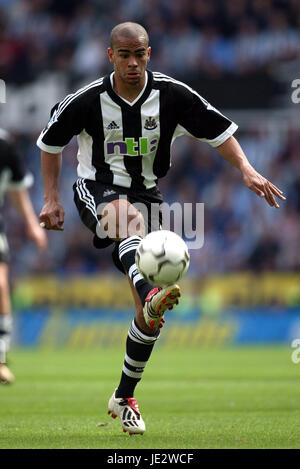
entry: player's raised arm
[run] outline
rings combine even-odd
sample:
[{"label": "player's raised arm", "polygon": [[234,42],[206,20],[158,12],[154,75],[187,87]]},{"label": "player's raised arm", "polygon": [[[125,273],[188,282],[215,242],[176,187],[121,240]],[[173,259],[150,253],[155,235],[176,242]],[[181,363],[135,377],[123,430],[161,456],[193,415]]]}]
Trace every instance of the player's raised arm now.
[{"label": "player's raised arm", "polygon": [[41,153],[41,166],[44,189],[44,205],[39,216],[40,222],[45,224],[45,229],[52,230],[63,230],[64,216],[64,210],[59,200],[58,187],[58,183],[62,161],[62,153],[52,154],[42,150]]},{"label": "player's raised arm", "polygon": [[217,147],[218,152],[229,162],[241,171],[244,183],[248,188],[252,190],[261,197],[264,197],[268,204],[279,209],[279,205],[275,198],[276,197],[282,200],[286,200],[281,190],[268,180],[257,172],[251,165],[238,142],[233,136],[232,136],[223,143]]}]

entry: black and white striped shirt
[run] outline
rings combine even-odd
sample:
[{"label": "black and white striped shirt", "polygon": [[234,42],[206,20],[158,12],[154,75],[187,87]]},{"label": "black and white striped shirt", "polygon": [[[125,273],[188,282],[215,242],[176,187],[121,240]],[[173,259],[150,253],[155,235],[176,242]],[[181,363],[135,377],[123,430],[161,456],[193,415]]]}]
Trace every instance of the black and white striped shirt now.
[{"label": "black and white striped shirt", "polygon": [[50,121],[39,137],[37,143],[40,149],[50,153],[60,153],[74,135],[77,135],[78,145],[78,177],[99,181],[106,184],[112,184],[139,191],[155,187],[159,178],[165,176],[171,164],[170,148],[175,138],[182,135],[189,135],[216,147],[228,139],[236,130],[237,126],[212,106],[194,90],[185,84],[158,72],[147,71],[145,87],[133,102],[127,101],[113,91],[113,73],[93,82],[74,93],[69,95],[52,109]]},{"label": "black and white striped shirt", "polygon": [[[0,206],[3,205],[5,193],[12,190],[19,190],[29,188],[33,182],[33,176],[25,171],[22,160],[17,153],[13,144],[9,140],[9,136],[7,132],[0,128]],[[4,231],[3,217],[0,214],[0,234]],[[0,247],[0,251],[2,251],[1,246]]]},{"label": "black and white striped shirt", "polygon": [[30,173],[26,173],[22,160],[16,151],[14,146],[9,139],[8,133],[2,129],[0,129],[0,205],[2,205],[4,197],[6,191],[28,188],[33,184],[33,177]]}]

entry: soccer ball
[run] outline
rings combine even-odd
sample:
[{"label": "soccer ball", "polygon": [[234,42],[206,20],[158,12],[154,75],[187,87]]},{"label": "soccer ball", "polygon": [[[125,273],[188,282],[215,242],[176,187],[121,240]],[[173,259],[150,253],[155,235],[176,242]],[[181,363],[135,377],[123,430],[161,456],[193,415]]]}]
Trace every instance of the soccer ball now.
[{"label": "soccer ball", "polygon": [[164,287],[175,283],[184,276],[188,269],[190,260],[187,245],[176,233],[165,230],[160,230],[149,233],[146,237],[142,239],[136,251],[135,261],[138,269],[146,281],[156,286]]}]

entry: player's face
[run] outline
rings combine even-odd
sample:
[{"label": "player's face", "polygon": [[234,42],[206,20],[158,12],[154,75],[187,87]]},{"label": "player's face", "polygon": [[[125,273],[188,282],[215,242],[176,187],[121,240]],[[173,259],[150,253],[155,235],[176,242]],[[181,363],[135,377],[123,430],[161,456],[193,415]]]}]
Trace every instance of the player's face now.
[{"label": "player's face", "polygon": [[148,45],[146,39],[143,37],[137,37],[133,39],[125,38],[120,37],[115,43],[113,49],[109,48],[108,53],[110,62],[114,65],[115,74],[126,84],[136,86],[144,83],[145,77],[145,72],[150,56],[151,49]]}]

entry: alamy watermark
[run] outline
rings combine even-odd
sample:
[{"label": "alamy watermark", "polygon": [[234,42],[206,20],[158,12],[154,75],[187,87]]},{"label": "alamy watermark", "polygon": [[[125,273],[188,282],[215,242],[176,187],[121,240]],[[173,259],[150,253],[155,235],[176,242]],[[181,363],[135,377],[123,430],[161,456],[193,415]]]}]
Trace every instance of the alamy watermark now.
[{"label": "alamy watermark", "polygon": [[300,339],[298,338],[299,339],[294,339],[291,344],[291,347],[296,349],[292,352],[291,360],[292,359],[293,364],[299,364],[300,362]]},{"label": "alamy watermark", "polygon": [[111,202],[103,202],[97,206],[97,213],[101,217],[101,221],[98,225],[96,230],[98,238],[103,239],[109,237],[112,239],[123,239],[134,234],[137,234],[143,237],[151,231],[155,231],[160,229],[173,231],[185,240],[187,245],[188,249],[200,249],[204,243],[204,203],[183,203],[175,202],[169,205],[167,202],[146,204],[138,202],[132,204],[128,204],[126,195],[119,198],[124,202],[119,202],[118,208]]},{"label": "alamy watermark", "polygon": [[6,85],[4,80],[0,79],[0,103],[6,103]]},{"label": "alamy watermark", "polygon": [[296,104],[300,103],[300,78],[298,79],[294,79],[292,82],[291,87],[296,89],[292,92],[291,96],[291,99],[294,104]]}]

